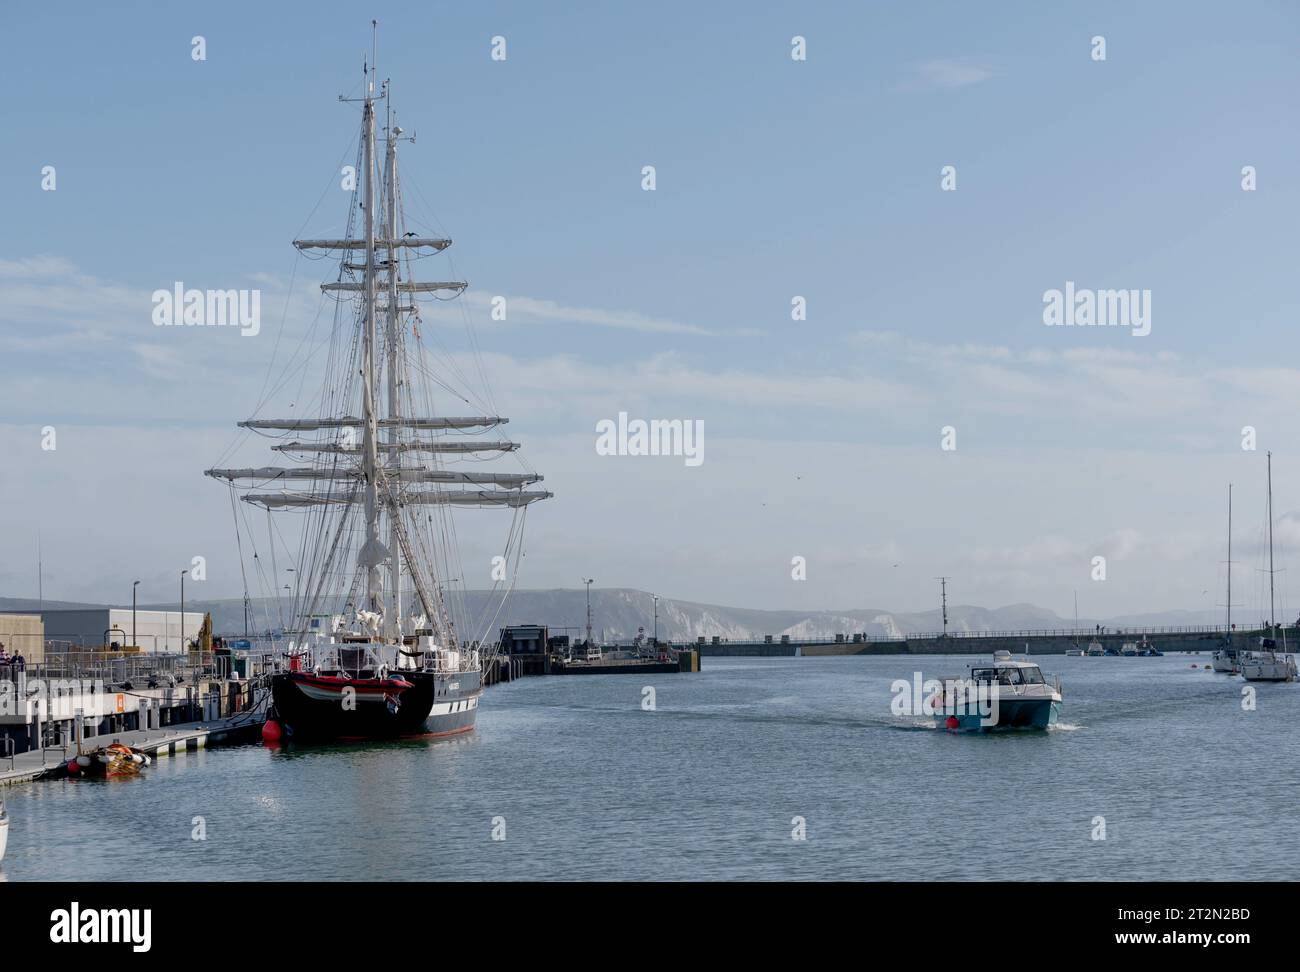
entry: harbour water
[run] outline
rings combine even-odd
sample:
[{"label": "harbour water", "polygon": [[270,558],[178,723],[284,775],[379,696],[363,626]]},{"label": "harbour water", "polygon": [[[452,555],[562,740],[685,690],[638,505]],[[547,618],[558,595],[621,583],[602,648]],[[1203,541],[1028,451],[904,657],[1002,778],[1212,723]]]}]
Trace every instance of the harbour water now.
[{"label": "harbour water", "polygon": [[[13,826],[0,878],[22,880],[849,879],[1080,879],[1119,880],[1292,879],[1300,869],[1300,847],[1291,837],[1300,767],[1296,754],[1300,685],[1258,685],[1255,711],[1242,710],[1242,681],[1205,671],[1209,655],[1156,658],[1038,658],[1064,681],[1062,725],[1046,732],[958,736],[928,727],[933,720],[890,715],[890,684],[897,677],[959,675],[968,657],[709,658],[699,675],[551,677],[525,679],[488,690],[475,732],[461,739],[275,750],[252,746],[213,749],[158,762],[134,780],[35,782],[4,790]],[[807,840],[793,840],[794,817],[804,818]],[[643,709],[645,686],[655,688],[655,710]]]}]

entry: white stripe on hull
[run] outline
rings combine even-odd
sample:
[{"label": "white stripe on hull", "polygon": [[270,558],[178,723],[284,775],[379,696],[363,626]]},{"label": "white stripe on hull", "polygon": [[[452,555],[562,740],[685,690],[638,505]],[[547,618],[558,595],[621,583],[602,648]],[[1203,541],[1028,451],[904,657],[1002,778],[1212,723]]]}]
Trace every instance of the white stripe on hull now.
[{"label": "white stripe on hull", "polygon": [[478,708],[479,696],[444,703],[435,703],[430,712],[430,716],[446,715],[471,709]]}]

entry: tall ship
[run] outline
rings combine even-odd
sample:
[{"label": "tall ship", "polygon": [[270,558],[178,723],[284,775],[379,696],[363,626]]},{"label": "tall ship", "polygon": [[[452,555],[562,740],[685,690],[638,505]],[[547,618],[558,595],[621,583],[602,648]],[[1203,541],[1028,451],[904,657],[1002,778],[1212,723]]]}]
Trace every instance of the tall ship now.
[{"label": "tall ship", "polygon": [[[490,391],[470,387],[468,373],[483,374],[476,343],[458,359],[421,312],[432,313],[432,302],[462,297],[465,281],[417,279],[415,268],[440,259],[452,241],[428,230],[428,223],[408,219],[398,165],[398,144],[416,140],[395,123],[390,82],[377,83],[373,55],[364,66],[360,96],[338,98],[360,108],[360,134],[345,230],[340,236],[295,240],[302,258],[337,260],[337,275],[321,285],[324,302],[333,299],[333,325],[327,340],[307,334],[279,386],[295,388],[297,418],[252,418],[239,423],[242,441],[261,435],[292,464],[206,470],[206,475],[225,482],[241,503],[265,510],[267,545],[252,549],[253,575],[272,593],[281,613],[280,670],[272,676],[269,727],[289,740],[379,739],[421,734],[450,735],[473,729],[482,694],[484,670],[494,659],[488,638],[518,568],[527,506],[553,494],[532,487],[544,477],[522,469],[517,444],[492,435],[509,420],[490,411]],[[502,556],[492,560],[491,591],[476,615],[467,609],[457,539],[458,517],[481,519],[478,508],[495,508],[503,537]],[[232,502],[248,587],[248,555],[243,535],[255,536],[247,508]],[[284,513],[299,513],[298,550],[294,555],[280,527]],[[513,459],[520,471],[492,471],[493,463]],[[466,414],[468,403],[484,414]]]}]

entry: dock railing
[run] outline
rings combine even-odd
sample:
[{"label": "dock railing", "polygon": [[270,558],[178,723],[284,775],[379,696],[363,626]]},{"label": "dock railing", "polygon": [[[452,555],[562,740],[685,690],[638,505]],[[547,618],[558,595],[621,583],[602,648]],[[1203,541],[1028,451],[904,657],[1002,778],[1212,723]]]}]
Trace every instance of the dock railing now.
[{"label": "dock railing", "polygon": [[25,666],[27,680],[78,679],[100,681],[106,684],[138,683],[143,687],[151,681],[182,683],[219,675],[215,657],[211,652],[189,652],[182,654],[127,653],[101,650],[89,651],[85,649],[50,651],[47,646],[46,659],[39,664]]},{"label": "dock railing", "polygon": [[[778,643],[790,646],[811,646],[815,645],[897,643],[912,641],[945,640],[1044,638],[1076,639],[1082,642],[1099,637],[1105,639],[1123,638],[1128,639],[1152,635],[1220,637],[1229,631],[1226,625],[1153,626],[1107,626],[1099,631],[1094,628],[1052,628],[974,631],[941,631],[913,632],[894,635],[850,632],[831,638],[794,638]],[[724,639],[718,644],[771,644],[775,646],[778,642],[765,642],[762,635],[751,639],[743,638]],[[1230,630],[1237,635],[1245,635],[1260,629],[1236,625]],[[674,648],[688,648],[701,647],[698,642],[673,642]],[[1300,626],[1292,625],[1286,627],[1300,635]],[[703,647],[709,647],[712,641],[705,641]]]}]

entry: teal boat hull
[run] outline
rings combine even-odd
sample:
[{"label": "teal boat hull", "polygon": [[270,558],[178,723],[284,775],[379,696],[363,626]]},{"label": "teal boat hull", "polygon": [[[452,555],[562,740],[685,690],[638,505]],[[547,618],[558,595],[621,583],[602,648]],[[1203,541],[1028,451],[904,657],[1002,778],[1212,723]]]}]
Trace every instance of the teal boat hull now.
[{"label": "teal boat hull", "polygon": [[978,713],[956,714],[937,713],[936,720],[940,727],[956,732],[979,732],[1021,730],[1045,730],[1058,722],[1061,704],[1060,700],[1038,699],[999,699],[996,725],[983,725],[984,717]]}]

